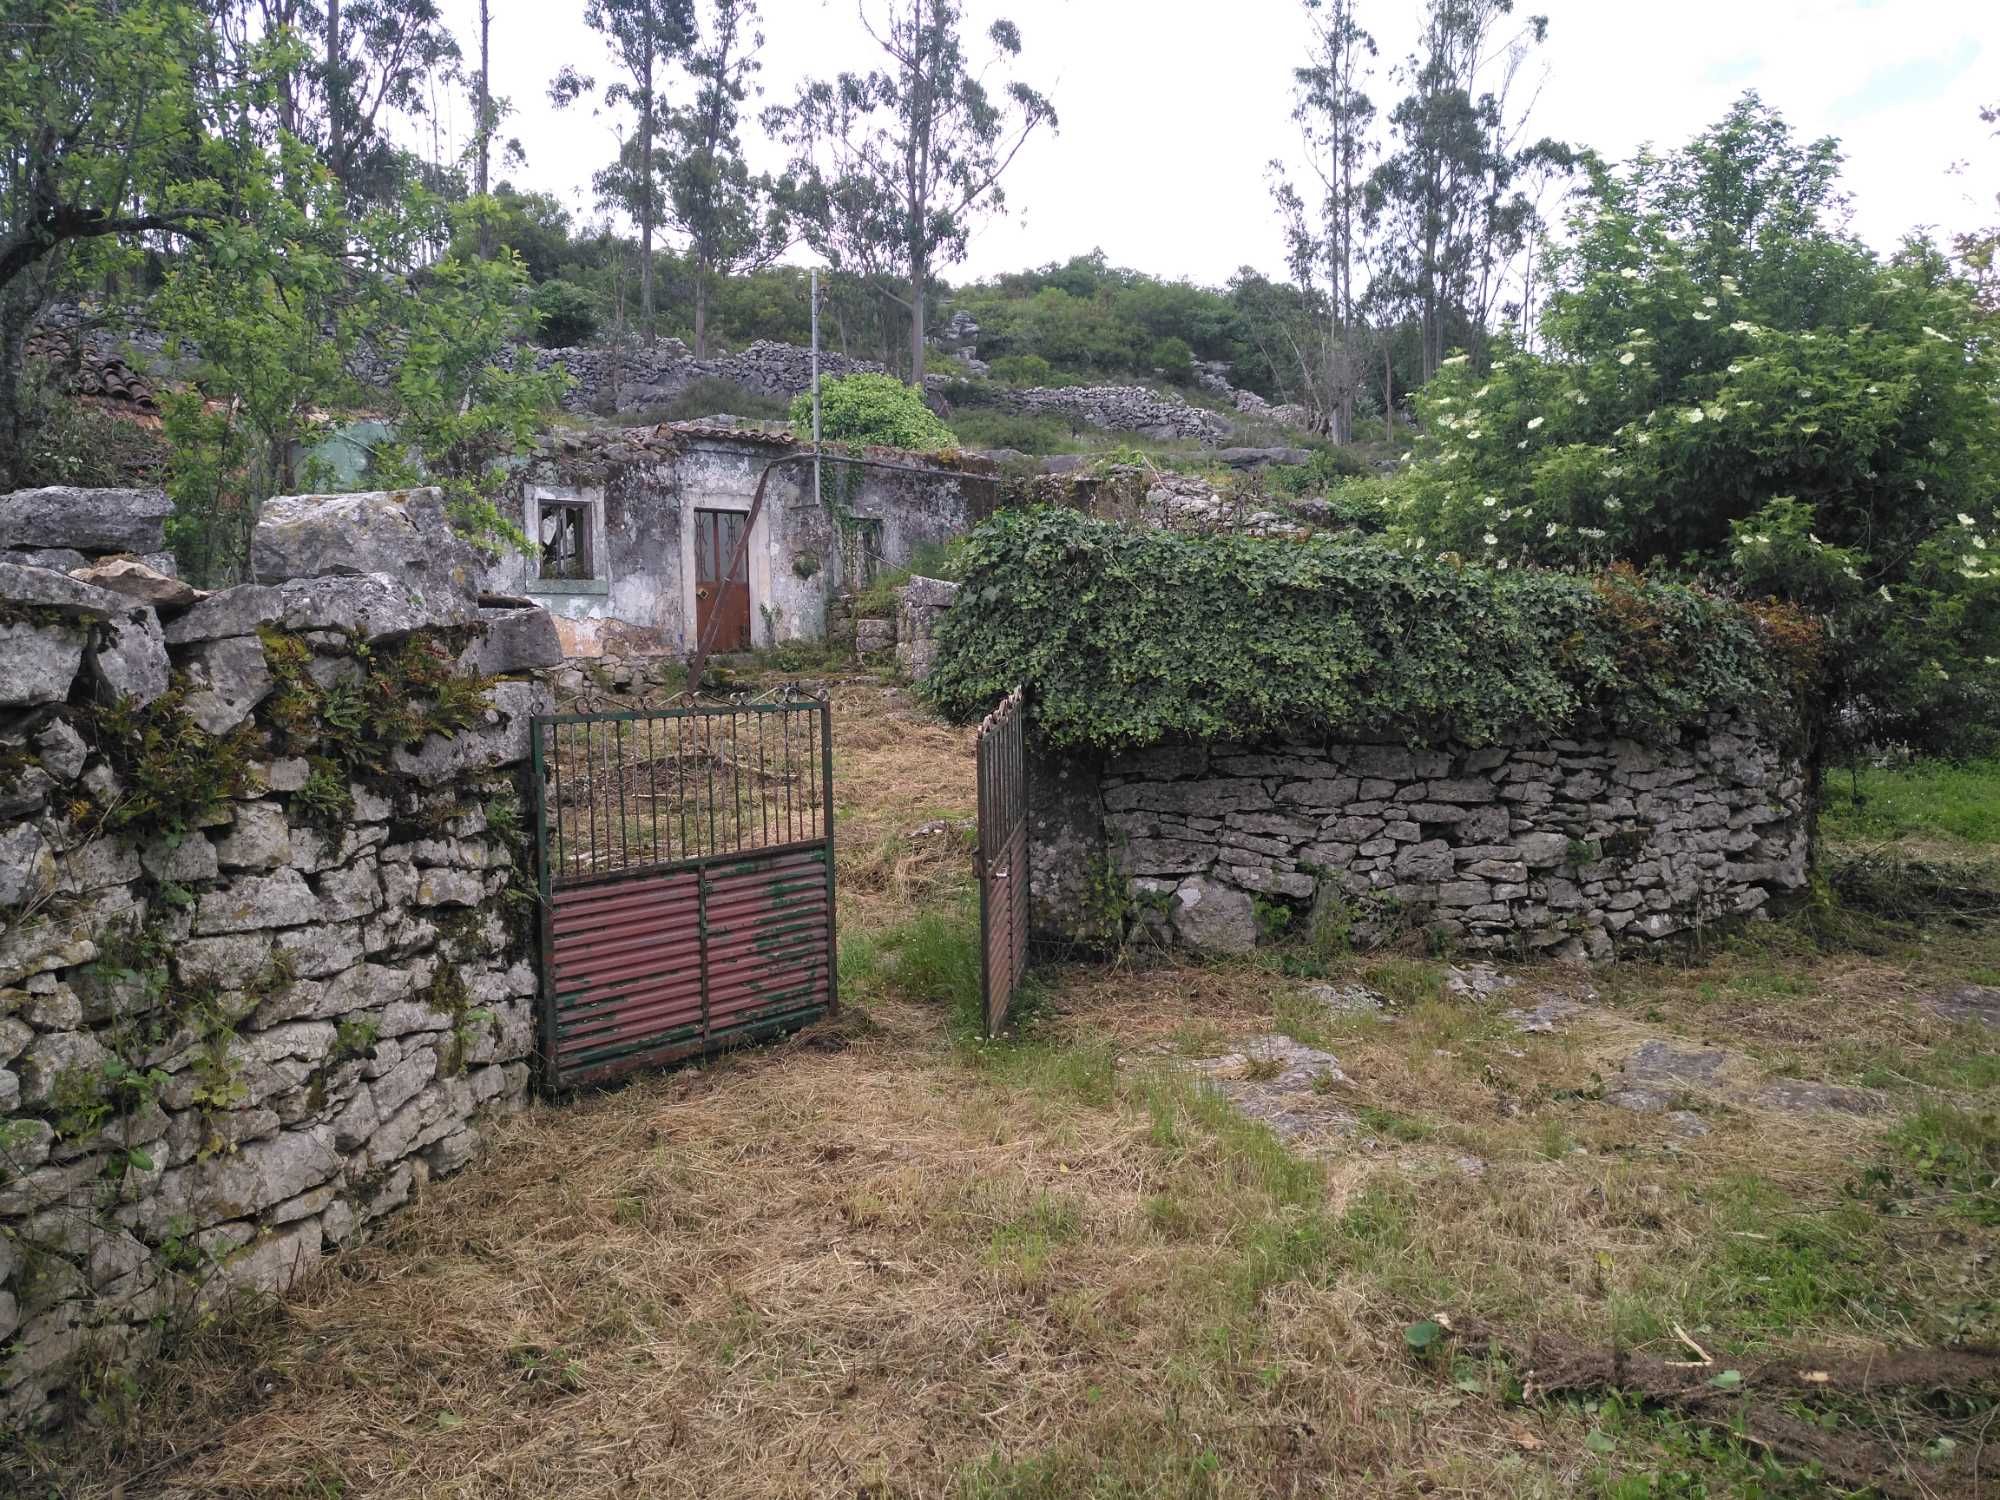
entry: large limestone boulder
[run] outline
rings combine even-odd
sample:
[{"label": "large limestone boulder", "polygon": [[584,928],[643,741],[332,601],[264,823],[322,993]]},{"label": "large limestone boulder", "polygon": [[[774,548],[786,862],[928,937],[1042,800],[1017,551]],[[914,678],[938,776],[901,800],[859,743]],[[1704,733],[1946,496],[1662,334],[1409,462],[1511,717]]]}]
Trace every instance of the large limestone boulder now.
[{"label": "large limestone boulder", "polygon": [[291,579],[384,575],[429,593],[450,591],[473,596],[482,569],[475,551],[452,530],[437,487],[420,487],[400,490],[274,498],[264,503],[251,539],[251,567],[256,582],[274,585]]},{"label": "large limestone boulder", "polygon": [[202,595],[183,580],[135,558],[117,557],[102,560],[90,566],[70,569],[71,576],[82,582],[111,591],[162,610],[172,610],[192,604]]},{"label": "large limestone boulder", "polygon": [[90,489],[67,486],[52,486],[0,495],[0,548],[65,548],[88,554],[123,553],[158,553],[165,550],[165,523],[172,507],[164,492],[156,489]]},{"label": "large limestone boulder", "polygon": [[337,630],[371,642],[408,634],[418,629],[470,624],[479,617],[475,597],[451,587],[436,587],[387,574],[366,574],[358,576],[293,579],[275,586],[244,584],[212,594],[164,626],[168,645],[177,646],[252,634],[266,622],[290,631]]},{"label": "large limestone boulder", "polygon": [[485,630],[461,653],[460,669],[484,675],[496,676],[563,664],[564,652],[553,616],[538,606],[480,608],[478,617]]},{"label": "large limestone boulder", "polygon": [[132,600],[73,579],[55,570],[0,563],[0,612],[13,617],[0,624],[0,657],[7,665],[0,672],[0,708],[62,701],[68,695],[94,631],[103,632],[108,621],[121,620],[141,637],[147,625],[132,618],[141,613],[150,621],[151,610],[135,611]]}]

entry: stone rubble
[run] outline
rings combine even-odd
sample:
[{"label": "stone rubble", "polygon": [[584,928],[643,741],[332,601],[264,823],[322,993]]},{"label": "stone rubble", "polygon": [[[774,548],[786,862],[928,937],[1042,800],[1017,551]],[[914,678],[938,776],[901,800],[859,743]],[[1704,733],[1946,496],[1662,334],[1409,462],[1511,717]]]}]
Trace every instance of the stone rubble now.
[{"label": "stone rubble", "polygon": [[[492,823],[495,802],[516,798],[529,714],[553,709],[547,689],[532,681],[497,681],[481,723],[395,751],[388,774],[336,785],[353,809],[346,823],[324,823],[325,763],[278,754],[262,715],[277,683],[259,627],[304,631],[315,678],[359,677],[356,655],[445,627],[471,668],[493,675],[547,664],[554,632],[540,610],[481,611],[431,491],[275,501],[252,546],[260,581],[199,599],[137,564],[80,563],[82,574],[0,560],[0,607],[17,620],[0,633],[0,1163],[0,1425],[50,1421],[70,1394],[79,1356],[136,1358],[178,1311],[238,1287],[278,1293],[474,1152],[485,1120],[526,1101],[536,978],[512,900],[513,849]],[[187,679],[186,711],[207,733],[250,736],[251,772],[239,793],[143,842],[105,830],[105,814],[136,794],[80,704],[92,697],[140,706],[168,692],[170,669]],[[58,542],[78,554],[158,549],[165,502],[155,491],[39,491],[0,496],[0,546]]]}]

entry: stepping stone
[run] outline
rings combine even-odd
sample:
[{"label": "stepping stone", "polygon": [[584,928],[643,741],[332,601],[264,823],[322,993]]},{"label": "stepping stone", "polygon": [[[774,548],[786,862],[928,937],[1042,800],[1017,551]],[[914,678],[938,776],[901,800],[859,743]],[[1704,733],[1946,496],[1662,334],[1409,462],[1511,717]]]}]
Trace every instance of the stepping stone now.
[{"label": "stepping stone", "polygon": [[1724,1066],[1732,1060],[1730,1054],[1721,1050],[1700,1050],[1680,1048],[1664,1040],[1651,1040],[1642,1044],[1623,1065],[1623,1072],[1634,1080],[1649,1083],[1714,1084]]},{"label": "stepping stone", "polygon": [[1472,964],[1462,968],[1452,967],[1444,984],[1447,993],[1476,1001],[1483,1001],[1520,983],[1515,977],[1499,974],[1490,964]]},{"label": "stepping stone", "polygon": [[1886,1108],[1886,1100],[1877,1091],[1855,1087],[1787,1079],[1779,1079],[1766,1084],[1750,1096],[1750,1102],[1762,1108],[1789,1113],[1835,1112],[1861,1115],[1880,1113]]},{"label": "stepping stone", "polygon": [[1956,991],[1929,996],[1922,1002],[1925,1008],[1942,1019],[1958,1023],[1972,1022],[2000,1029],[2000,988],[1981,986],[1967,986]]},{"label": "stepping stone", "polygon": [[1752,1067],[1748,1060],[1724,1050],[1683,1048],[1662,1039],[1644,1042],[1624,1063],[1619,1074],[1601,1098],[1605,1104],[1637,1113],[1666,1114],[1671,1121],[1689,1112],[1671,1109],[1677,1096],[1690,1092],[1708,1093],[1734,1105],[1794,1114],[1819,1113],[1876,1114],[1888,1108],[1885,1096],[1872,1089],[1794,1079],[1766,1080],[1753,1084],[1732,1077]]},{"label": "stepping stone", "polygon": [[1387,1007],[1386,998],[1376,991],[1360,985],[1337,985],[1320,983],[1307,986],[1303,991],[1305,998],[1334,1014],[1358,1014],[1379,1013]]},{"label": "stepping stone", "polygon": [[1561,1024],[1586,1013],[1588,1008],[1581,1002],[1564,996],[1549,996],[1530,1009],[1515,1008],[1504,1012],[1505,1018],[1513,1022],[1520,1033],[1527,1034],[1553,1034]]},{"label": "stepping stone", "polygon": [[1347,1082],[1335,1055],[1272,1033],[1243,1043],[1240,1051],[1190,1064],[1243,1115],[1268,1126],[1288,1145],[1310,1138],[1350,1132],[1358,1123],[1352,1115],[1334,1106],[1323,1090],[1327,1085]]}]

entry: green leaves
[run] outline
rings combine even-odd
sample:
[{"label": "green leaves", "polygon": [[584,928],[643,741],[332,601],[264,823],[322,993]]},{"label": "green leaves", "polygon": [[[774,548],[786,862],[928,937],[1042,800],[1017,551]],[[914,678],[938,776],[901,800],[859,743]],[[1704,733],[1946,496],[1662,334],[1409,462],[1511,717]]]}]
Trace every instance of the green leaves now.
[{"label": "green leaves", "polygon": [[1489,743],[1519,730],[1552,734],[1589,719],[1635,735],[1664,733],[1720,709],[1739,708],[1778,728],[1792,722],[1794,684],[1766,645],[1765,627],[1747,612],[1682,586],[1470,567],[1369,542],[1348,545],[1321,537],[1301,544],[1131,529],[1054,508],[1003,512],[968,539],[962,555],[965,607],[945,617],[930,694],[951,715],[977,717],[1020,681],[1030,685],[1039,733],[1062,748],[1117,751],[1175,739],[1232,741],[1284,734]]},{"label": "green leaves", "polygon": [[[921,393],[892,375],[861,373],[824,381],[821,390],[821,433],[823,441],[875,444],[916,451],[933,451],[957,446],[957,438],[924,403]],[[789,416],[799,433],[809,436],[812,429],[812,407],[810,391],[794,398]]]}]

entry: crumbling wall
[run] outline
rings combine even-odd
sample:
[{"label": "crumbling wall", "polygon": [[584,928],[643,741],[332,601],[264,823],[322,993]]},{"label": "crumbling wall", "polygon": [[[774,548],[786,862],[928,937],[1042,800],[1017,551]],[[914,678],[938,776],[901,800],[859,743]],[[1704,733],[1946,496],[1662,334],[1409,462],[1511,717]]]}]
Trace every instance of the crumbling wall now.
[{"label": "crumbling wall", "polygon": [[1745,723],[1720,719],[1669,744],[1620,739],[1552,739],[1476,748],[1362,744],[1169,745],[1107,759],[1044,758],[1031,769],[1031,886],[1037,927],[1045,936],[1095,947],[1142,938],[1235,952],[1313,928],[1363,946],[1416,930],[1461,949],[1531,951],[1597,959],[1651,948],[1723,919],[1760,915],[1806,883],[1809,838],[1805,776],[1795,758]]},{"label": "crumbling wall", "polygon": [[[234,1290],[280,1291],[474,1152],[484,1121],[527,1098],[533,993],[520,775],[532,714],[552,707],[546,688],[515,675],[560,657],[543,611],[481,608],[472,587],[477,560],[452,539],[433,490],[272,501],[253,539],[254,582],[204,597],[134,563],[95,585],[50,569],[0,562],[0,1275],[0,1423],[50,1420],[90,1373],[142,1354],[155,1334]],[[128,507],[134,551],[158,550],[163,501],[154,495]],[[84,535],[54,513],[38,523],[49,549],[82,548]]]}]

